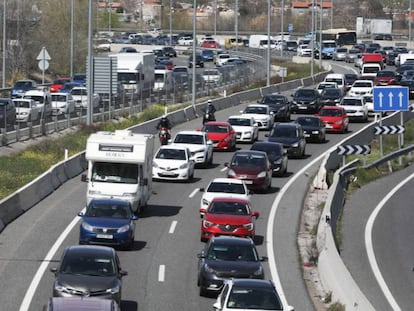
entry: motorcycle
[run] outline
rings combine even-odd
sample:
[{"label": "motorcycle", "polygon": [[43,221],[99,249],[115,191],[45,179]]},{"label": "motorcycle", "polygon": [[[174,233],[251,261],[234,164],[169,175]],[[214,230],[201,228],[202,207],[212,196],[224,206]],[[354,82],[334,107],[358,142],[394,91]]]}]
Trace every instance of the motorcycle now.
[{"label": "motorcycle", "polygon": [[159,134],[158,134],[161,145],[167,145],[170,138],[170,133],[168,128],[164,127],[163,127],[159,129]]},{"label": "motorcycle", "polygon": [[204,111],[203,118],[203,125],[207,122],[212,121],[216,121],[215,116],[213,111],[210,111],[212,110],[208,108]]}]

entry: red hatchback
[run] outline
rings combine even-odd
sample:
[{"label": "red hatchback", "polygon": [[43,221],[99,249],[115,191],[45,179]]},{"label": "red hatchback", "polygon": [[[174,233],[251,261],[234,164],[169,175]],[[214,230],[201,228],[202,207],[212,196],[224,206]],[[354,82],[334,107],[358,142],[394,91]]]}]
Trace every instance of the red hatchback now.
[{"label": "red hatchback", "polygon": [[206,40],[202,42],[200,46],[203,48],[220,48],[220,46],[218,42],[214,40]]},{"label": "red hatchback", "polygon": [[335,106],[323,106],[320,110],[316,116],[320,117],[324,125],[327,132],[337,132],[344,133],[348,131],[349,119],[343,107]]},{"label": "red hatchback", "polygon": [[58,92],[62,88],[65,83],[70,82],[73,80],[69,77],[60,77],[62,78],[58,78],[51,84],[50,88],[50,92]]},{"label": "red hatchback", "polygon": [[224,163],[227,168],[227,177],[243,180],[249,189],[264,191],[269,191],[271,188],[273,171],[266,153],[262,151],[252,150],[239,150],[234,153],[230,163]]},{"label": "red hatchback", "polygon": [[202,131],[207,133],[208,139],[212,141],[214,149],[231,150],[235,149],[236,145],[236,132],[228,122],[209,121],[205,123],[201,130]]},{"label": "red hatchback", "polygon": [[207,209],[200,209],[200,213],[202,218],[201,225],[201,241],[207,240],[214,236],[223,235],[228,235],[242,237],[249,237],[253,239],[255,234],[255,225],[254,221],[259,217],[259,212],[253,211],[248,200],[232,198],[223,198],[215,197],[210,203]]}]

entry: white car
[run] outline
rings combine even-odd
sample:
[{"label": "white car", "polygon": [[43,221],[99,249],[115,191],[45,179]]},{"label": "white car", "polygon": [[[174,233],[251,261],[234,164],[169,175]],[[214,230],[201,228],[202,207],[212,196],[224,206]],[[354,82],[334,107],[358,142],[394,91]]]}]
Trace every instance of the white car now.
[{"label": "white car", "polygon": [[249,104],[244,110],[239,112],[243,115],[253,117],[259,129],[261,129],[270,130],[273,126],[274,120],[273,116],[273,112],[271,112],[270,108],[268,105],[260,104]]},{"label": "white car", "polygon": [[48,91],[44,89],[36,89],[34,90],[30,90],[25,92],[23,96],[23,98],[29,99],[33,99],[39,108],[41,112],[41,117],[48,116],[50,116],[52,112],[51,103],[51,93]]},{"label": "white car", "polygon": [[178,45],[186,46],[190,46],[193,45],[193,38],[188,36],[184,37],[180,37],[178,40]]},{"label": "white car", "polygon": [[203,79],[205,84],[220,84],[222,81],[222,76],[221,72],[218,69],[212,68],[208,69],[205,69],[202,74]]},{"label": "white car", "polygon": [[200,204],[201,211],[207,209],[208,206],[213,198],[217,197],[224,198],[238,198],[248,200],[250,203],[250,192],[247,187],[243,180],[230,178],[214,178],[209,184],[206,189],[202,188],[198,191],[203,192]]},{"label": "white car", "polygon": [[236,142],[247,142],[252,143],[258,140],[259,135],[258,131],[258,127],[253,117],[246,115],[236,115],[228,117],[227,122],[231,124],[233,128],[236,132]]},{"label": "white car", "polygon": [[192,180],[194,176],[194,169],[195,163],[191,158],[192,156],[190,151],[187,147],[183,146],[173,145],[162,145],[158,150],[155,155],[153,160],[152,179],[177,180]]},{"label": "white car", "polygon": [[[87,109],[88,102],[88,98],[87,89],[88,88],[80,86],[78,87],[73,87],[70,93],[71,93],[72,96],[75,103],[75,108],[78,109]],[[100,100],[100,96],[97,94],[93,94],[93,100],[92,107],[95,108],[99,107]]]},{"label": "white car", "polygon": [[75,110],[75,103],[73,98],[71,94],[69,93],[65,93],[55,92],[57,93],[52,93],[51,97],[52,99],[52,115],[68,114],[72,114]]},{"label": "white car", "polygon": [[191,153],[191,159],[197,164],[201,164],[206,167],[212,164],[213,160],[213,142],[207,138],[207,133],[199,131],[181,131],[177,133],[172,141],[172,144],[175,145],[187,147]]},{"label": "white car", "polygon": [[355,80],[348,92],[348,95],[351,96],[363,96],[367,95],[372,94],[374,85],[373,81],[369,80]]},{"label": "white car", "polygon": [[33,99],[16,98],[12,100],[16,108],[16,122],[29,122],[36,121],[40,119],[41,109],[36,103]]},{"label": "white car", "polygon": [[360,96],[353,97],[349,96],[345,96],[341,101],[339,105],[340,106],[344,108],[346,113],[348,116],[349,120],[354,120],[356,119],[365,122],[369,121],[368,120],[368,108],[366,104],[365,105],[365,101],[364,97]]},{"label": "white car", "polygon": [[309,45],[305,44],[302,44],[298,46],[297,51],[297,55],[303,57],[310,57],[312,53],[312,50]]}]

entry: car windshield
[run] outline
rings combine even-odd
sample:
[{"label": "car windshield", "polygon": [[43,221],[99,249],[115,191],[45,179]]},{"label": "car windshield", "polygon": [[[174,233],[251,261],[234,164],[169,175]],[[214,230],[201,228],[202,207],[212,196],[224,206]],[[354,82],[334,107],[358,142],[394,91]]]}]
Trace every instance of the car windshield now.
[{"label": "car windshield", "polygon": [[28,81],[17,81],[14,86],[16,88],[29,88],[33,87],[33,86],[32,82]]},{"label": "car windshield", "polygon": [[94,254],[81,254],[77,253],[75,254],[67,254],[64,258],[60,269],[60,273],[65,274],[83,275],[92,276],[114,276],[116,271],[114,261],[111,257],[98,256]]},{"label": "car windshield", "polygon": [[298,135],[296,127],[286,126],[278,126],[273,129],[270,135],[270,137],[289,137],[291,138],[298,137]]},{"label": "car windshield", "polygon": [[163,148],[159,150],[156,156],[157,159],[180,160],[186,160],[186,153],[184,149],[173,149]]},{"label": "car windshield", "polygon": [[248,245],[227,245],[213,244],[209,249],[207,255],[207,259],[211,260],[230,261],[258,261],[258,256],[256,250],[252,246]]},{"label": "car windshield", "polygon": [[236,154],[233,158],[231,162],[231,166],[244,167],[264,167],[266,164],[266,159],[262,155],[248,154]]},{"label": "car windshield", "polygon": [[209,185],[207,192],[227,193],[238,194],[246,194],[245,188],[242,184],[236,183],[216,182],[214,182]]},{"label": "car windshield", "polygon": [[179,143],[194,144],[198,144],[202,145],[204,143],[203,136],[201,135],[183,134],[179,134],[175,137],[174,142],[175,143]]},{"label": "car windshield", "polygon": [[275,156],[282,155],[283,151],[283,146],[276,143],[272,144],[262,143],[263,144],[256,145],[256,144],[252,146],[251,150],[254,150],[266,152],[269,156]]},{"label": "car windshield", "polygon": [[24,95],[24,98],[28,99],[32,99],[36,102],[42,104],[44,103],[44,98],[45,100],[44,96],[36,95]]},{"label": "car windshield", "polygon": [[373,87],[373,86],[372,82],[368,81],[363,81],[359,82],[354,82],[353,86],[352,87],[361,88],[365,88],[369,87],[367,88]]},{"label": "car windshield", "polygon": [[75,95],[87,96],[87,90],[85,89],[77,89],[73,88],[71,92],[71,94],[77,96]]},{"label": "car windshield", "polygon": [[337,109],[322,109],[319,111],[319,115],[321,116],[325,116],[336,117],[343,115],[342,114],[341,110]]},{"label": "car windshield", "polygon": [[342,95],[339,93],[341,92],[340,89],[336,88],[325,88],[322,93],[321,96],[338,96]]},{"label": "car windshield", "polygon": [[113,218],[118,218],[122,219],[129,218],[131,217],[130,207],[126,204],[106,203],[91,202],[86,209],[85,216],[90,217]]},{"label": "car windshield", "polygon": [[354,98],[346,98],[342,101],[341,105],[352,106],[362,106],[362,103],[360,99]]},{"label": "car windshield", "polygon": [[248,207],[245,203],[235,202],[227,202],[215,201],[217,202],[212,202],[208,209],[208,212],[212,214],[221,214],[240,215],[248,215],[249,213]]},{"label": "car windshield", "polygon": [[296,93],[296,97],[315,97],[315,94],[313,90],[298,90]]},{"label": "car windshield", "polygon": [[338,84],[338,85],[342,85],[343,83],[342,84],[342,79],[334,78],[327,78],[326,77],[325,82],[334,82]]},{"label": "car windshield", "polygon": [[243,118],[231,118],[227,120],[231,125],[236,126],[251,126],[251,121],[249,119]]},{"label": "car windshield", "polygon": [[[396,74],[392,71],[378,71],[377,73],[377,77],[394,77],[395,75]],[[412,75],[414,72],[411,72]]]},{"label": "car windshield", "polygon": [[286,102],[286,100],[284,96],[278,95],[267,95],[263,97],[262,103],[267,104],[282,104]]},{"label": "car windshield", "polygon": [[61,102],[66,102],[67,98],[67,96],[63,95],[52,94],[51,97],[52,101]]},{"label": "car windshield", "polygon": [[267,114],[267,108],[265,107],[251,106],[247,106],[244,112],[244,113],[251,114]]},{"label": "car windshield", "polygon": [[277,295],[272,288],[250,288],[234,286],[231,291],[228,298],[227,303],[227,308],[232,309],[249,309],[272,310],[283,310],[282,305]]},{"label": "car windshield", "polygon": [[[30,101],[14,101],[16,107],[26,108],[30,108],[31,106],[31,105]],[[1,107],[1,103],[0,105]]]},{"label": "car windshield", "polygon": [[219,125],[209,124],[207,124],[203,126],[202,131],[207,132],[223,133],[227,133],[228,132],[228,128],[227,126]]},{"label": "car windshield", "polygon": [[131,184],[136,184],[138,180],[138,164],[120,163],[98,162],[94,162],[92,169],[92,176],[91,181],[96,182],[122,183]]},{"label": "car windshield", "polygon": [[301,124],[303,126],[319,126],[320,124],[320,120],[317,118],[301,117],[296,119],[297,123]]}]

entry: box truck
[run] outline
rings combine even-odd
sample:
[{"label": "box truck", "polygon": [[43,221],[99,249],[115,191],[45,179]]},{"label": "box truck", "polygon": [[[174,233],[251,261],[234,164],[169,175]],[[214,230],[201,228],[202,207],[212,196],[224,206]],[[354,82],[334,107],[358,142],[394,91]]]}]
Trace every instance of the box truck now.
[{"label": "box truck", "polygon": [[134,133],[129,130],[116,130],[115,132],[101,131],[90,135],[87,140],[85,157],[88,162],[88,167],[87,174],[82,174],[82,181],[87,182],[87,204],[94,198],[111,198],[124,200],[130,202],[134,212],[139,213],[142,208],[146,206],[152,192],[152,165],[154,149],[154,136],[149,134],[142,134]]},{"label": "box truck", "polygon": [[173,82],[172,73],[170,70],[162,69],[155,69],[154,72],[155,73],[154,92],[160,92],[167,93],[172,91],[173,87]]}]

